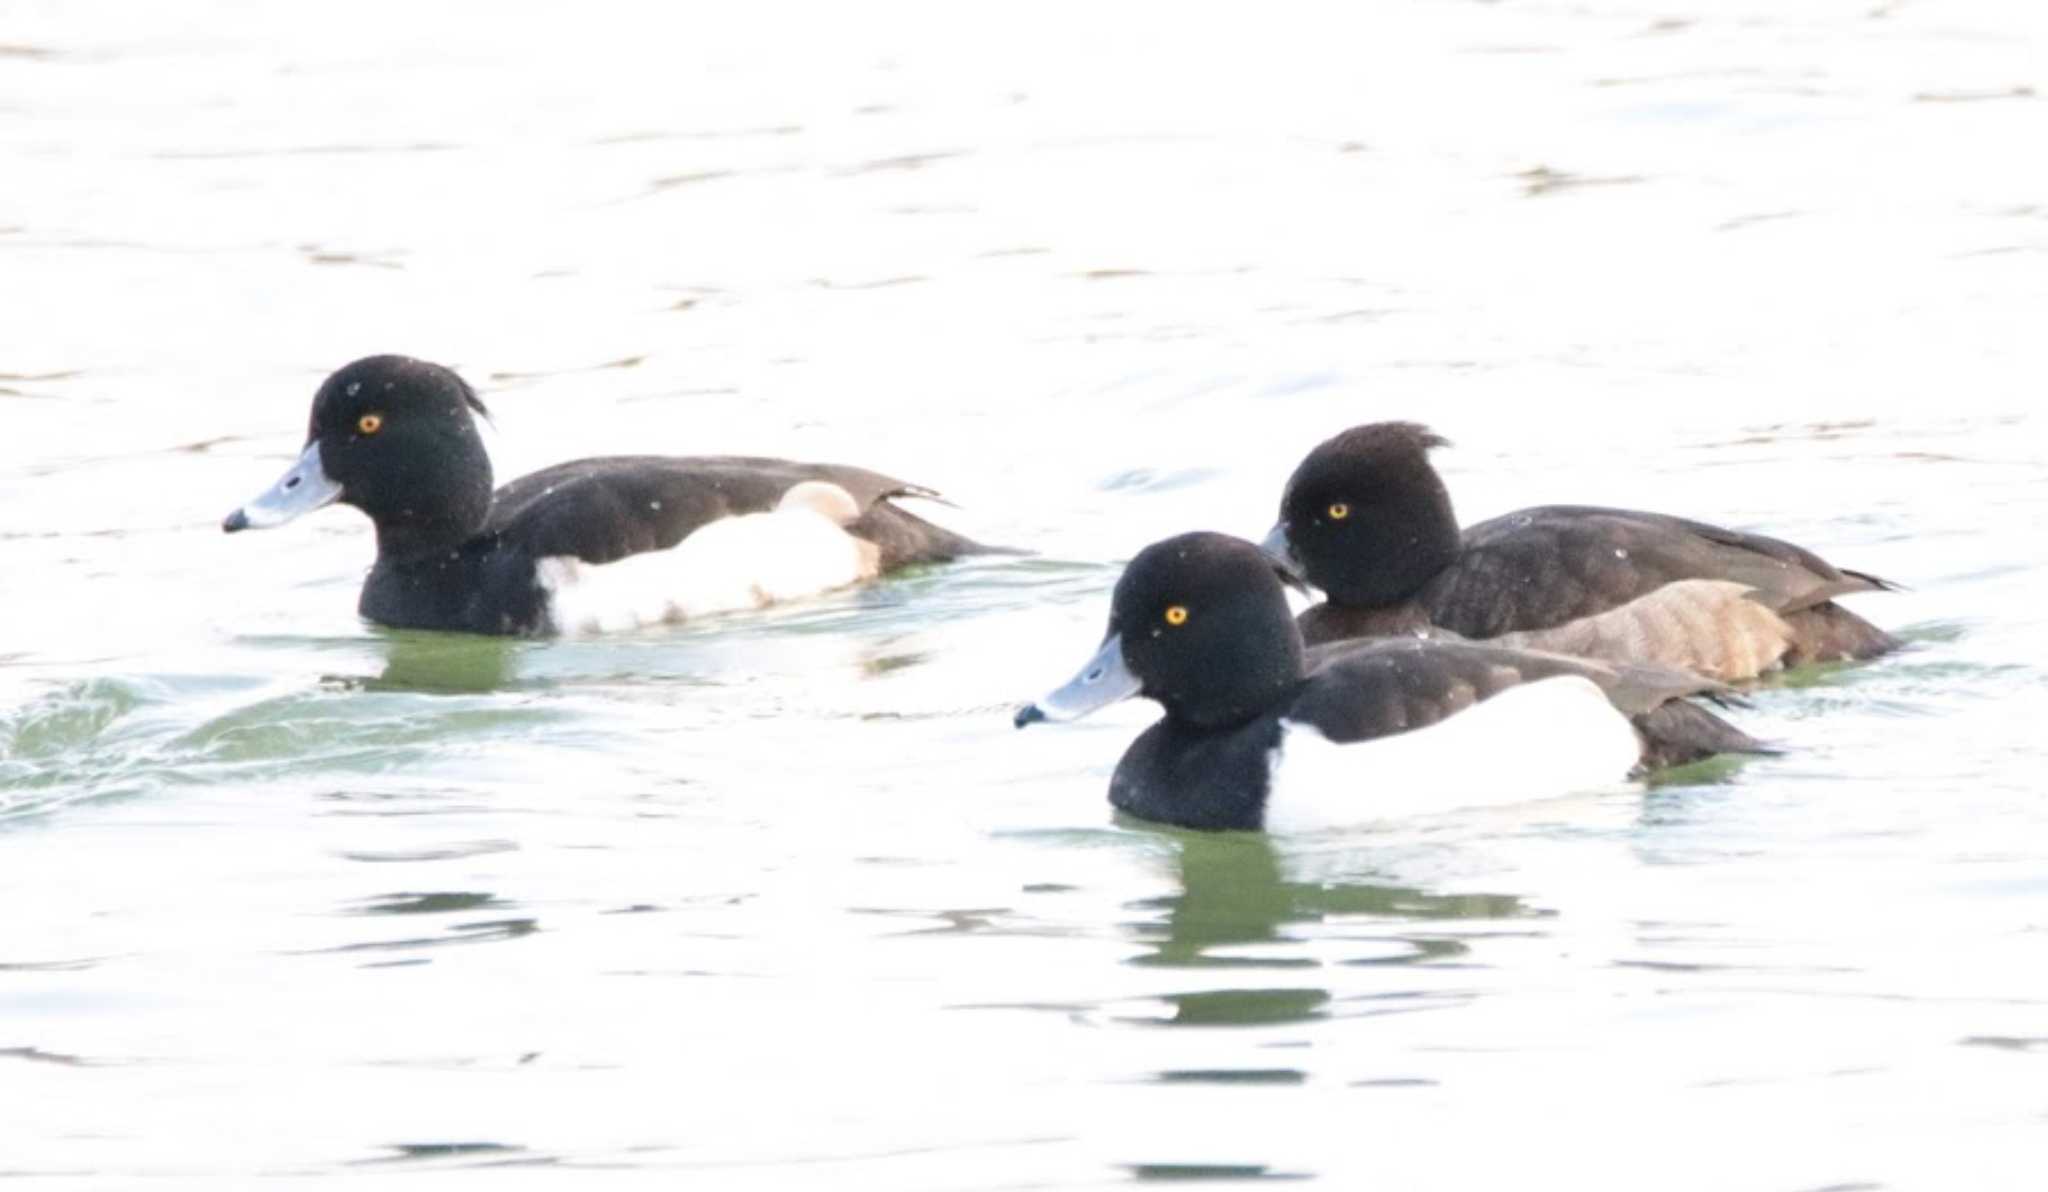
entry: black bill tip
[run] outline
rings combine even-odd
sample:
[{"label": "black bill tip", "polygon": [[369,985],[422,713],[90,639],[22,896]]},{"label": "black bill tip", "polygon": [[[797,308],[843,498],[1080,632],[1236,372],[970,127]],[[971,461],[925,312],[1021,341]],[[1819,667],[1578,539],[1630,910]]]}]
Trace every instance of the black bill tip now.
[{"label": "black bill tip", "polygon": [[1265,555],[1278,579],[1286,586],[1305,596],[1313,596],[1312,588],[1288,538],[1286,524],[1282,521],[1274,526],[1258,544],[1259,550]]},{"label": "black bill tip", "polygon": [[1014,726],[1019,729],[1025,728],[1034,723],[1043,722],[1049,718],[1035,703],[1024,706],[1017,711],[1013,720]]},{"label": "black bill tip", "polygon": [[1307,598],[1313,598],[1316,592],[1303,575],[1291,566],[1277,564],[1273,566],[1274,573],[1284,586]]},{"label": "black bill tip", "polygon": [[243,509],[238,508],[229,514],[222,522],[222,530],[227,533],[231,533],[247,529],[249,525],[248,517]]}]

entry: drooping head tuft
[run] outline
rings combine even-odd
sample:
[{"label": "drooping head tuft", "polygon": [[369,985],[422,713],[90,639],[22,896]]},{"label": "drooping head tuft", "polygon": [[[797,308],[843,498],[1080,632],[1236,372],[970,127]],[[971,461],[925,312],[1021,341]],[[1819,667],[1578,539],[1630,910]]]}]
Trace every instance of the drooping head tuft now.
[{"label": "drooping head tuft", "polygon": [[1318,445],[1303,460],[1286,483],[1273,540],[1281,542],[1308,582],[1324,590],[1334,604],[1358,607],[1381,607],[1407,600],[1457,556],[1460,535],[1448,493],[1428,458],[1429,451],[1448,441],[1417,422],[1382,422],[1351,428]]},{"label": "drooping head tuft", "polygon": [[1114,591],[1108,632],[1121,638],[1124,661],[1142,683],[1140,694],[1162,703],[1169,715],[1206,728],[1240,723],[1261,711],[1305,674],[1304,651],[1278,576],[1257,546],[1227,535],[1199,532],[1176,536],[1145,548],[1128,564]]},{"label": "drooping head tuft", "polygon": [[360,507],[377,525],[381,551],[397,555],[445,548],[465,540],[484,524],[493,491],[492,468],[472,415],[489,413],[471,386],[451,368],[409,357],[381,354],[353,361],[326,378],[316,394],[309,421],[308,442],[317,442],[324,468],[343,488],[342,502]]}]

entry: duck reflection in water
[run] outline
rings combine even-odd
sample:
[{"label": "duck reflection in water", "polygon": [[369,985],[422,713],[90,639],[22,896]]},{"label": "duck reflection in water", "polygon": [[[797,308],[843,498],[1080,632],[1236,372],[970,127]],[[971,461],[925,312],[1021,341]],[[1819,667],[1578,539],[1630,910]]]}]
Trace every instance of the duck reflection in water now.
[{"label": "duck reflection in water", "polygon": [[466,694],[496,691],[514,680],[516,658],[531,645],[516,639],[407,630],[386,630],[378,634],[385,665],[375,678],[343,678],[367,690]]},{"label": "duck reflection in water", "polygon": [[383,662],[377,675],[332,675],[330,681],[372,692],[468,695],[524,688],[547,688],[567,684],[632,680],[663,685],[713,685],[711,678],[673,672],[677,656],[666,652],[658,664],[650,664],[647,640],[624,637],[580,639],[567,643],[413,630],[378,630],[373,643]]},{"label": "duck reflection in water", "polygon": [[[1132,904],[1148,916],[1132,924],[1130,932],[1150,949],[1130,960],[1132,964],[1167,968],[1272,972],[1316,970],[1329,963],[1326,950],[1304,947],[1311,932],[1289,930],[1298,924],[1321,925],[1335,916],[1361,916],[1400,922],[1515,919],[1535,914],[1517,896],[1493,894],[1434,894],[1409,886],[1290,876],[1289,870],[1301,870],[1300,859],[1283,855],[1266,834],[1165,831],[1176,843],[1181,892]],[[1169,1023],[1179,1026],[1260,1025],[1305,1021],[1329,1015],[1332,996],[1328,989],[1298,982],[1282,986],[1209,988],[1162,997],[1175,1008]],[[1338,964],[1412,964],[1462,953],[1466,945],[1440,935],[1394,935],[1408,951],[1389,958],[1384,952],[1389,935],[1382,929],[1356,938],[1373,943],[1372,954]]]}]

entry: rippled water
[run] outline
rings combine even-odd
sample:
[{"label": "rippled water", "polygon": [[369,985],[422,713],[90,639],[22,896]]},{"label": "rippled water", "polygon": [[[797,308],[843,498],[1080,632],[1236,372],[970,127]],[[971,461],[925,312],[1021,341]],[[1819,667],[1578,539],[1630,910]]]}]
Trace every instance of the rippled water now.
[{"label": "rippled water", "polygon": [[[2028,6],[1984,0],[1669,6],[1376,3],[1337,25],[1259,11],[747,7],[747,12],[253,5],[0,5],[0,609],[0,1176],[208,1186],[290,1174],[491,1183],[548,1165],[585,1180],[726,1187],[1065,1188],[1177,1179],[1421,1188],[2035,1188],[2048,1125],[2044,479],[2048,30]],[[1179,529],[1262,530],[1299,453],[1338,427],[1378,417],[1426,418],[1460,444],[1441,458],[1467,520],[1540,500],[1636,504],[1771,530],[1911,586],[1857,606],[1915,643],[1903,656],[1773,684],[1738,719],[1791,751],[1649,787],[1301,839],[1187,836],[1113,821],[1106,774],[1146,710],[1016,735],[1006,709],[1064,676],[1094,645],[1119,559]],[[369,351],[403,351],[459,365],[495,406],[501,473],[602,451],[758,452],[862,462],[948,491],[948,524],[1040,553],[944,568],[780,611],[602,640],[507,643],[369,629],[351,611],[371,541],[350,511],[228,540],[216,524],[291,458],[318,378]]]}]

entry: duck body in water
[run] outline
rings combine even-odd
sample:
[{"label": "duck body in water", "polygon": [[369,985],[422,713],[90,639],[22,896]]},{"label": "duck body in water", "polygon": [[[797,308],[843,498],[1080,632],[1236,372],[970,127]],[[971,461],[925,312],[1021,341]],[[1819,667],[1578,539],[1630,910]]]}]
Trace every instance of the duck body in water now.
[{"label": "duck body in water", "polygon": [[[1663,514],[1585,506],[1555,505],[1525,509],[1459,530],[1447,490],[1427,454],[1446,442],[1419,424],[1391,422],[1355,427],[1314,448],[1290,477],[1283,494],[1279,520],[1262,544],[1277,564],[1325,592],[1326,601],[1303,612],[1300,627],[1310,643],[1440,628],[1477,641],[1519,634],[1552,636],[1511,640],[1569,651],[1573,640],[1639,661],[1686,666],[1728,681],[1751,678],[1773,667],[1871,658],[1897,648],[1899,640],[1837,603],[1836,597],[1895,586],[1870,574],[1836,567],[1811,551],[1781,540]],[[1613,613],[1646,598],[1650,601],[1619,618],[1558,634],[1572,623]]]},{"label": "duck body in water", "polygon": [[1719,694],[1721,685],[1692,674],[1645,666],[1620,666],[1482,642],[1406,638],[1306,649],[1276,573],[1257,546],[1223,535],[1196,532],[1153,544],[1131,560],[1115,589],[1107,634],[1097,652],[1069,682],[1016,713],[1016,724],[1072,719],[1133,695],[1158,702],[1166,714],[1129,745],[1110,781],[1111,804],[1141,819],[1200,829],[1294,829],[1371,821],[1414,811],[1527,800],[1619,782],[1632,772],[1728,752],[1772,751],[1687,697]]},{"label": "duck body in water", "polygon": [[[471,387],[451,369],[396,355],[356,360],[327,379],[314,398],[306,443],[297,461],[269,490],[225,518],[227,532],[276,526],[331,503],[353,505],[372,519],[378,552],[357,606],[366,619],[389,626],[508,635],[539,635],[616,629],[742,608],[848,586],[912,564],[941,562],[990,549],[899,508],[899,497],[937,497],[931,490],[859,467],[737,456],[617,456],[577,460],[542,469],[494,490],[491,464],[474,420],[487,410]],[[717,549],[691,540],[711,530]]]}]

